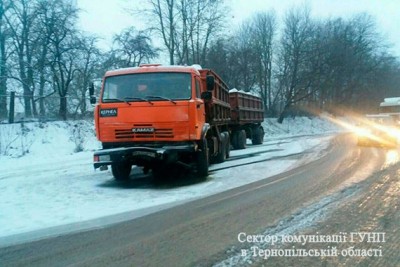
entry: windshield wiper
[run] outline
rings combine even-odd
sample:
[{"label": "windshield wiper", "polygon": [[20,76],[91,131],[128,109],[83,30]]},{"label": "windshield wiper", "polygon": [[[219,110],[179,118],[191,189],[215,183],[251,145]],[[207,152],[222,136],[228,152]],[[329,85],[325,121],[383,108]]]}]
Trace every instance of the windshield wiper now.
[{"label": "windshield wiper", "polygon": [[167,100],[171,102],[176,105],[177,103],[174,101],[168,98],[159,96],[155,96],[147,95],[146,98],[158,99]]},{"label": "windshield wiper", "polygon": [[124,102],[128,104],[128,105],[132,105],[129,103],[130,102],[124,99],[114,98],[106,98],[108,99],[103,99],[103,101],[113,101]]},{"label": "windshield wiper", "polygon": [[151,104],[152,105],[154,104],[149,100],[144,98],[138,97],[125,97],[124,99],[125,101],[132,100],[136,100],[145,101]]}]

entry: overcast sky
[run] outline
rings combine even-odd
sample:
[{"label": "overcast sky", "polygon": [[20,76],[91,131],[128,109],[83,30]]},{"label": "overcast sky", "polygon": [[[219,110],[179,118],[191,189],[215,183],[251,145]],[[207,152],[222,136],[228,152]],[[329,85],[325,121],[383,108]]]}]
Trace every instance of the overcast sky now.
[{"label": "overcast sky", "polygon": [[[344,18],[348,18],[357,13],[366,12],[372,15],[376,20],[378,29],[393,47],[392,51],[395,55],[400,56],[400,35],[399,31],[400,23],[400,0],[310,0],[306,1],[300,0],[225,0],[231,6],[232,12],[230,17],[231,25],[239,25],[241,21],[249,17],[254,13],[258,11],[267,11],[273,8],[281,19],[285,11],[294,6],[298,6],[307,3],[311,8],[312,16],[324,18],[340,16]],[[138,29],[142,29],[146,27],[139,18],[129,14],[127,10],[135,6],[142,4],[145,0],[107,0],[103,1],[83,0],[77,0],[78,5],[82,10],[80,17],[80,25],[83,30],[94,34],[105,39],[100,44],[103,49],[108,49],[111,45],[111,40],[112,36],[128,26],[134,26]]]}]

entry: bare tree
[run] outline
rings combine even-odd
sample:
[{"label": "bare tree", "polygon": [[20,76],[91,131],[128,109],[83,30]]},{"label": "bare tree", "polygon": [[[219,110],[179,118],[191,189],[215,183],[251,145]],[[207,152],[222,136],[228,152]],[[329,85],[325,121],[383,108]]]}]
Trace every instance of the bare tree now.
[{"label": "bare tree", "polygon": [[175,37],[176,33],[176,20],[178,15],[175,6],[174,0],[147,0],[150,5],[150,9],[144,13],[150,16],[150,21],[153,22],[153,27],[150,28],[156,31],[161,37],[164,44],[168,51],[170,64],[173,65],[175,61],[174,62],[174,58],[176,51]]},{"label": "bare tree", "polygon": [[75,73],[79,70],[77,66],[77,62],[79,59],[78,52],[80,37],[76,31],[77,8],[67,0],[63,0],[56,5],[52,11],[54,15],[50,16],[57,19],[48,24],[47,29],[50,34],[49,52],[51,59],[50,64],[53,80],[53,86],[58,93],[60,98],[59,110],[58,114],[61,119],[66,120],[68,111],[67,106],[67,97],[68,93],[71,88],[71,84],[74,78]]},{"label": "bare tree", "polygon": [[210,68],[216,71],[224,81],[228,82],[228,84],[232,86],[234,84],[231,82],[233,79],[233,70],[232,72],[233,65],[229,64],[231,49],[230,45],[231,41],[224,38],[219,38],[211,43],[208,53],[207,53],[205,65]]},{"label": "bare tree", "polygon": [[35,88],[34,79],[34,51],[37,40],[37,34],[32,29],[34,24],[36,23],[37,15],[34,2],[27,0],[16,0],[11,3],[9,15],[4,16],[11,33],[18,67],[18,76],[13,76],[11,77],[19,81],[22,85],[24,97],[25,117],[30,117],[37,114],[33,97]]},{"label": "bare tree", "polygon": [[7,59],[8,57],[6,45],[7,40],[9,37],[9,33],[7,32],[6,23],[4,16],[6,11],[10,8],[10,2],[6,0],[0,0],[0,118],[4,118],[7,117],[7,87]]},{"label": "bare tree", "polygon": [[269,13],[264,12],[255,14],[252,19],[251,32],[252,37],[253,41],[253,49],[258,52],[257,62],[256,60],[257,68],[256,66],[259,91],[262,98],[263,98],[265,110],[272,110],[272,66],[274,42],[274,38],[276,34],[277,29],[277,25],[275,13],[272,11],[267,12]]},{"label": "bare tree", "polygon": [[40,0],[37,4],[39,22],[36,26],[36,31],[41,33],[38,42],[37,65],[36,69],[38,73],[38,90],[39,96],[34,100],[39,102],[39,116],[44,117],[46,113],[46,109],[45,102],[46,98],[51,96],[56,93],[55,89],[46,91],[46,84],[49,89],[52,84],[51,76],[50,61],[49,53],[50,45],[51,38],[53,34],[52,30],[53,30],[58,19],[58,14],[52,11],[57,9],[57,1],[47,0]]},{"label": "bare tree", "polygon": [[176,52],[179,64],[194,64],[192,63],[204,64],[210,41],[214,37],[225,28],[224,25],[225,17],[227,13],[227,7],[219,0],[180,0],[177,5],[180,27],[176,27],[175,41],[176,47]]},{"label": "bare tree", "polygon": [[80,114],[84,115],[87,111],[87,96],[88,96],[87,92],[91,81],[96,78],[96,72],[100,67],[100,60],[101,54],[99,50],[96,46],[97,38],[93,37],[88,37],[82,36],[79,45],[79,59],[77,63],[78,72],[75,81],[75,90],[71,93],[75,93],[76,98],[78,103],[75,108],[75,114],[77,114],[80,109]]},{"label": "bare tree", "polygon": [[141,14],[146,14],[152,24],[150,29],[158,33],[169,55],[169,62],[171,65],[175,63],[182,64],[204,63],[210,42],[217,34],[223,30],[224,23],[223,22],[227,13],[227,9],[222,0],[148,0],[150,8]]},{"label": "bare tree", "polygon": [[310,11],[306,6],[299,9],[291,9],[286,15],[284,21],[284,28],[280,44],[280,49],[278,57],[278,72],[277,74],[279,89],[283,97],[283,108],[279,115],[278,122],[282,123],[288,109],[294,104],[312,95],[318,88],[314,86],[315,79],[312,61],[314,56],[313,51],[313,43],[314,25],[310,17]]},{"label": "bare tree", "polygon": [[140,65],[144,61],[150,61],[158,56],[158,49],[155,49],[151,44],[151,40],[149,36],[143,31],[137,32],[134,27],[132,27],[125,29],[119,34],[114,37],[114,42],[118,47],[114,50],[117,57],[121,58],[121,61],[125,63],[123,67],[132,67]]},{"label": "bare tree", "polygon": [[353,17],[348,20],[344,20],[340,18],[330,19],[320,23],[320,28],[319,32],[321,36],[319,39],[320,44],[318,50],[323,50],[324,66],[324,75],[321,80],[321,87],[318,98],[320,108],[326,109],[332,111],[336,111],[340,109],[349,108],[356,110],[363,110],[367,106],[374,105],[373,102],[379,102],[383,95],[376,92],[382,85],[377,85],[377,81],[383,82],[379,77],[384,74],[380,71],[394,64],[389,64],[390,58],[387,54],[384,40],[380,38],[375,26],[373,19],[367,14],[360,14]]},{"label": "bare tree", "polygon": [[256,64],[259,51],[253,49],[255,40],[252,38],[251,29],[251,23],[247,21],[241,25],[234,38],[230,57],[237,62],[235,65],[235,77],[234,86],[238,89],[246,91],[251,91],[255,86],[257,81],[256,68]]}]

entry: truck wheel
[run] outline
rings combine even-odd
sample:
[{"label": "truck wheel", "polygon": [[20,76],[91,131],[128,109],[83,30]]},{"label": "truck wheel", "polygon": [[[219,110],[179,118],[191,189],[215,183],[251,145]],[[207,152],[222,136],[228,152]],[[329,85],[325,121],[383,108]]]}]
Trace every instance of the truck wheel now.
[{"label": "truck wheel", "polygon": [[226,153],[226,158],[227,160],[230,156],[230,137],[229,132],[223,132],[225,133],[225,137]]},{"label": "truck wheel", "polygon": [[226,155],[227,139],[225,133],[221,133],[221,141],[219,145],[219,150],[215,158],[215,162],[217,163],[221,163],[225,161],[226,159]]},{"label": "truck wheel", "polygon": [[252,139],[252,144],[254,145],[258,145],[263,143],[264,135],[264,131],[262,127],[258,127],[254,129]]},{"label": "truck wheel", "polygon": [[232,133],[231,142],[233,149],[238,149],[238,134],[239,132],[237,131],[235,131]]},{"label": "truck wheel", "polygon": [[157,167],[152,169],[152,173],[153,177],[156,182],[160,182],[162,181],[164,176],[166,176],[165,173],[166,169],[164,168],[166,167],[160,166]]},{"label": "truck wheel", "polygon": [[209,163],[208,148],[207,143],[204,139],[202,146],[201,145],[201,150],[197,152],[197,159],[196,157],[197,163],[197,171],[199,176],[204,177],[208,176],[209,167]]},{"label": "truck wheel", "polygon": [[131,169],[131,164],[127,163],[115,163],[111,165],[111,167],[112,173],[115,179],[119,181],[124,181],[128,180],[130,175]]},{"label": "truck wheel", "polygon": [[237,143],[238,147],[236,148],[241,149],[245,149],[246,147],[246,134],[245,130],[241,130],[238,132]]}]

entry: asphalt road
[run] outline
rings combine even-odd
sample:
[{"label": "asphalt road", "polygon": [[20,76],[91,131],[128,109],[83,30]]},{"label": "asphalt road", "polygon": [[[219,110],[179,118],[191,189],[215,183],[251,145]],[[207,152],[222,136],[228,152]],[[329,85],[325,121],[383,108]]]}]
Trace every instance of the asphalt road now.
[{"label": "asphalt road", "polygon": [[356,178],[357,174],[368,169],[379,170],[385,163],[385,150],[374,148],[358,148],[350,135],[342,135],[333,139],[326,154],[317,160],[278,175],[215,195],[168,209],[129,221],[94,230],[51,238],[9,247],[0,248],[0,266],[153,266],[178,266],[211,265],[223,258],[227,248],[238,243],[237,237],[240,232],[253,233],[260,233],[267,227],[275,224],[281,219],[310,204],[333,191],[342,183]]}]

